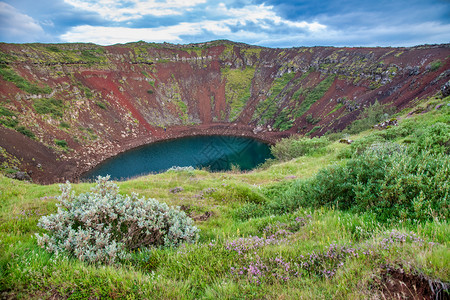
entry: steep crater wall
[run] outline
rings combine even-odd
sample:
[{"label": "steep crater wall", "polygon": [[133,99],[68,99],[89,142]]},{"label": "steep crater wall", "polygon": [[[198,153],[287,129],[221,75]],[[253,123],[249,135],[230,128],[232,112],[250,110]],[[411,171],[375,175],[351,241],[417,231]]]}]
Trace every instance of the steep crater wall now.
[{"label": "steep crater wall", "polygon": [[365,107],[377,101],[400,110],[413,105],[419,100],[436,93],[450,78],[450,45],[421,46],[409,48],[340,48],[326,47],[275,49],[259,47],[225,41],[216,41],[207,43],[186,45],[152,44],[141,42],[103,47],[92,44],[0,44],[0,161],[5,170],[21,169],[30,173],[35,181],[43,183],[77,179],[80,174],[107,158],[137,146],[156,141],[197,134],[227,134],[247,136],[270,142],[295,133],[321,135],[328,131],[339,131],[353,122]]}]

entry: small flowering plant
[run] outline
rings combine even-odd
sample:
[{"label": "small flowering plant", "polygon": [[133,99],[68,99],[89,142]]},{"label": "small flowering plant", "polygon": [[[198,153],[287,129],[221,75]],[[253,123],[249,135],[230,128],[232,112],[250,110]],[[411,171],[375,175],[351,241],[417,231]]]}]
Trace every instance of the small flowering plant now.
[{"label": "small flowering plant", "polygon": [[198,238],[198,230],[191,219],[182,211],[170,207],[166,204],[153,199],[138,198],[138,194],[126,195],[120,195],[117,185],[109,181],[109,176],[103,177],[99,176],[91,193],[87,193],[76,196],[71,190],[71,184],[61,185],[62,194],[58,198],[58,213],[47,216],[42,216],[37,225],[49,232],[42,235],[36,234],[39,246],[52,253],[66,252],[83,261],[95,263],[112,263],[117,259],[124,259],[129,257],[129,252],[136,249],[156,246],[175,247],[185,242],[195,242]]}]

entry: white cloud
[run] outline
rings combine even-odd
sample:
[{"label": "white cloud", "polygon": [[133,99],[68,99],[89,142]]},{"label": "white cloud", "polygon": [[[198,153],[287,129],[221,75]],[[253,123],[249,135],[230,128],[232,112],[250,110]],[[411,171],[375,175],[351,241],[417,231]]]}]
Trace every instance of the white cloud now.
[{"label": "white cloud", "polygon": [[75,27],[70,31],[60,36],[61,40],[68,42],[91,42],[104,45],[108,45],[118,43],[123,43],[141,40],[160,42],[166,41],[169,42],[180,42],[181,40],[180,35],[192,34],[196,34],[200,33],[201,28],[197,27],[197,24],[181,23],[177,25],[168,27],[150,28],[138,28],[116,27],[108,27],[84,25]]},{"label": "white cloud", "polygon": [[273,6],[266,6],[264,3],[259,5],[249,5],[242,8],[234,8],[228,9],[222,2],[219,6],[218,10],[221,15],[231,17],[224,22],[230,25],[246,24],[246,22],[251,22],[260,26],[264,29],[269,29],[272,24],[279,26],[284,26],[305,29],[314,32],[326,29],[326,26],[315,22],[309,23],[305,21],[298,22],[283,19],[273,11]]},{"label": "white cloud", "polygon": [[260,40],[259,45],[266,46],[278,45],[280,47],[291,47],[293,39],[297,42],[297,46],[353,46],[375,47],[382,46],[403,47],[420,45],[425,43],[432,44],[450,40],[450,25],[444,25],[434,22],[427,22],[408,26],[399,25],[397,26],[391,26],[381,25],[376,27],[366,28],[352,28],[351,30],[329,29],[313,34],[297,33],[299,34],[292,33],[288,36],[284,35],[271,36],[270,39]]},{"label": "white cloud", "polygon": [[127,1],[119,0],[63,0],[67,3],[77,8],[87,11],[94,12],[100,14],[103,18],[117,22],[121,22],[131,20],[136,20],[148,15],[158,16],[181,15],[184,10],[189,10],[196,5],[207,2],[204,0],[167,0],[162,2],[155,0],[129,0]]},{"label": "white cloud", "polygon": [[[326,30],[326,26],[316,22],[309,23],[305,21],[298,22],[286,20],[277,15],[273,10],[273,6],[259,5],[249,5],[242,8],[227,8],[225,4],[221,3],[217,6],[207,8],[208,11],[214,10],[216,15],[220,16],[221,20],[206,20],[198,22],[183,22],[176,25],[153,28],[102,27],[85,25],[75,27],[61,36],[61,40],[69,42],[92,42],[102,44],[107,44],[122,43],[142,40],[158,42],[164,41],[171,42],[183,42],[181,36],[192,36],[199,35],[206,32],[215,37],[237,40],[244,40],[248,42],[255,42],[267,39],[273,34],[272,27],[285,28],[290,31],[300,30],[309,34],[317,34]],[[181,3],[181,0],[172,0],[171,3]],[[252,24],[253,29],[246,29],[248,24]],[[110,0],[104,0],[100,2],[104,4]],[[261,29],[255,31],[254,26]],[[199,3],[199,0],[195,0],[194,3]],[[65,0],[68,1],[80,1],[78,0]],[[285,32],[279,34],[285,34]]]},{"label": "white cloud", "polygon": [[44,35],[44,31],[42,28],[34,19],[27,15],[23,14],[18,11],[12,6],[4,2],[0,2],[0,35],[4,41],[19,42],[33,42],[38,40]]}]

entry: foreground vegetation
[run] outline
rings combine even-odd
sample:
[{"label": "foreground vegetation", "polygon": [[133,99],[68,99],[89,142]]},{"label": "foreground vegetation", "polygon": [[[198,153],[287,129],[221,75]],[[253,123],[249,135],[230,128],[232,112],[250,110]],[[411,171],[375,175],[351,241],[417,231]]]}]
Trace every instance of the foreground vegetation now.
[{"label": "foreground vegetation", "polygon": [[[248,174],[239,172],[211,173],[204,170],[179,169],[117,183],[123,195],[135,192],[147,198],[154,198],[173,206],[178,206],[194,219],[200,231],[198,242],[177,247],[134,248],[127,253],[126,258],[107,263],[87,263],[63,252],[49,253],[38,245],[35,235],[49,233],[38,226],[40,217],[57,212],[59,185],[41,186],[0,177],[0,290],[4,298],[48,298],[55,297],[75,299],[96,298],[132,299],[248,298],[328,299],[369,298],[375,296],[391,298],[406,291],[391,284],[399,273],[412,294],[418,293],[418,278],[426,279],[425,284],[444,294],[450,280],[449,172],[450,136],[449,99],[435,98],[421,104],[425,112],[407,117],[404,111],[400,125],[383,130],[369,130],[346,137],[355,141],[350,145],[334,142],[329,138],[307,139],[291,138],[272,148],[277,159]],[[82,183],[71,186],[77,194],[88,192],[95,184]],[[408,279],[415,284],[408,286]]]}]

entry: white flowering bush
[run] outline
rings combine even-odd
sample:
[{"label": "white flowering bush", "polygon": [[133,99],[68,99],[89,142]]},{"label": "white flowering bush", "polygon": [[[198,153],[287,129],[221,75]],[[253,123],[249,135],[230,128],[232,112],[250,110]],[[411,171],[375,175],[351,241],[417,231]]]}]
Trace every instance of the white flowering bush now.
[{"label": "white flowering bush", "polygon": [[190,166],[181,167],[179,166],[173,166],[166,171],[168,172],[172,171],[177,172],[181,172],[185,171],[192,172],[195,170],[194,167]]},{"label": "white flowering bush", "polygon": [[132,250],[140,248],[149,248],[154,246],[175,247],[185,242],[195,242],[198,238],[198,229],[193,225],[193,221],[182,211],[171,207],[154,199],[138,198],[138,194],[126,195],[120,195],[118,187],[115,183],[109,181],[109,176],[103,177],[99,176],[96,185],[91,192],[77,195],[72,191],[69,183],[60,186],[62,193],[58,198],[58,213],[42,217],[39,221],[38,226],[47,230],[48,234],[36,235],[39,245],[52,253],[66,252],[83,261],[91,262],[112,263],[117,259],[126,259]]}]

